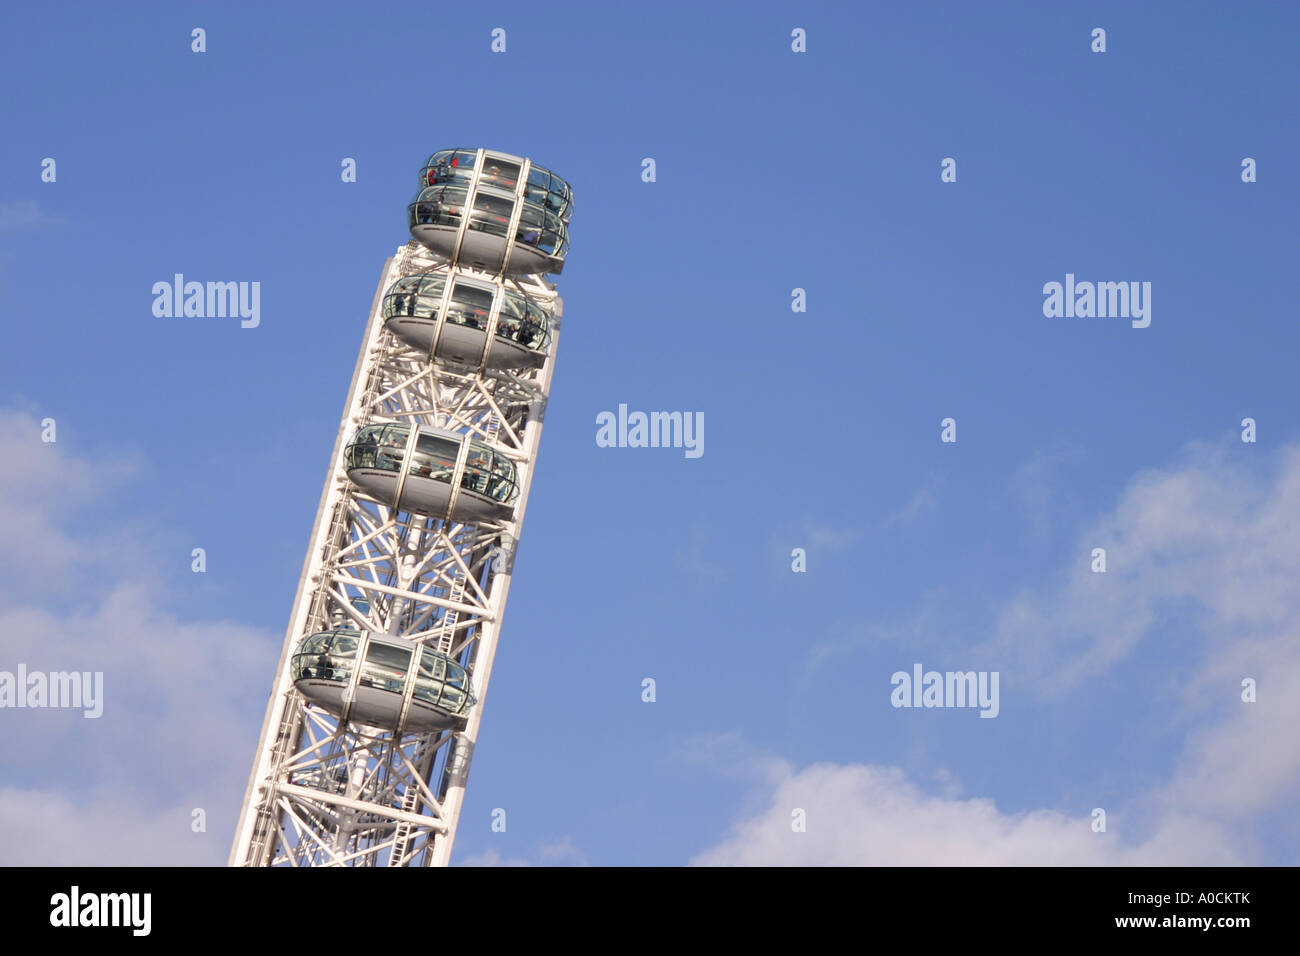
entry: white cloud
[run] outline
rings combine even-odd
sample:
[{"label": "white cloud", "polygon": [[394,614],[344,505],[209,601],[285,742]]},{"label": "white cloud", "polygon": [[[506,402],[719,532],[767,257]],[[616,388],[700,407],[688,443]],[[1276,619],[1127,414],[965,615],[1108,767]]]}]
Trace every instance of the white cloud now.
[{"label": "white cloud", "polygon": [[9,203],[0,203],[0,230],[15,229],[58,223],[60,221],[45,214],[34,200],[27,200]]},{"label": "white cloud", "polygon": [[[1154,836],[1140,844],[1125,843],[1118,819],[1110,818],[1106,833],[1093,833],[1088,810],[1071,817],[1049,809],[1020,814],[1001,814],[991,800],[928,796],[896,768],[861,765],[816,764],[797,772],[785,764],[771,788],[764,807],[744,815],[720,843],[691,859],[695,865],[949,866],[1018,865],[1150,865],[1225,864],[1242,862],[1233,841],[1220,827],[1193,818],[1171,815]],[[794,832],[796,809],[804,811],[805,832]]]},{"label": "white cloud", "polygon": [[589,866],[586,856],[573,844],[572,838],[567,835],[558,841],[540,844],[533,859],[521,857],[504,857],[497,849],[492,849],[472,855],[462,860],[453,859],[454,864],[461,866],[484,867],[572,866]]},{"label": "white cloud", "polygon": [[836,553],[845,549],[857,538],[858,532],[850,528],[828,526],[806,523],[803,529],[809,543],[809,550],[825,554]]},{"label": "white cloud", "polygon": [[534,865],[531,861],[521,857],[504,857],[497,849],[490,849],[456,861],[454,865],[472,867],[526,867]]},{"label": "white cloud", "polygon": [[1010,478],[1008,487],[1020,505],[1020,511],[1026,527],[1035,539],[1046,539],[1059,524],[1060,514],[1076,512],[1079,502],[1077,496],[1054,477],[1062,470],[1084,458],[1084,449],[1072,443],[1059,441],[1052,445],[1036,451]]},{"label": "white cloud", "polygon": [[897,511],[888,516],[885,522],[886,526],[900,523],[909,524],[921,515],[935,511],[938,507],[938,503],[929,486],[923,486],[917,490],[907,504]]},{"label": "white cloud", "polygon": [[191,810],[202,803],[193,801],[157,807],[146,797],[130,802],[124,794],[87,794],[76,800],[54,789],[25,790],[3,786],[0,791],[0,865],[143,866],[210,865],[221,863],[228,851],[232,827],[214,829],[209,825],[206,832],[193,832]]},{"label": "white cloud", "polygon": [[[1294,626],[1286,636],[1266,641],[1251,640],[1213,654],[1192,687],[1187,688],[1189,710],[1196,705],[1222,715],[1190,737],[1180,767],[1160,795],[1165,804],[1248,824],[1252,815],[1300,803],[1300,668],[1300,638]],[[1247,676],[1257,681],[1257,701],[1251,704],[1241,701],[1241,680]],[[1205,701],[1218,701],[1219,707],[1208,707]]]},{"label": "white cloud", "polygon": [[0,470],[0,525],[11,540],[23,542],[20,548],[0,549],[0,588],[12,592],[15,599],[67,589],[72,579],[93,585],[99,575],[107,572],[122,573],[122,568],[143,561],[134,529],[115,528],[113,533],[90,533],[77,523],[93,504],[99,507],[135,473],[137,466],[122,458],[90,461],[67,450],[76,442],[67,422],[55,418],[57,442],[43,442],[41,420],[29,413],[4,410],[0,412],[0,451],[6,466]]},{"label": "white cloud", "polygon": [[231,767],[244,765],[245,776],[252,760],[250,728],[259,725],[276,658],[277,642],[267,633],[230,622],[188,622],[155,606],[155,591],[140,583],[121,584],[88,611],[54,611],[13,605],[0,612],[0,632],[5,635],[0,669],[12,671],[20,661],[31,671],[75,670],[103,673],[103,714],[97,719],[84,719],[80,713],[46,709],[17,709],[6,712],[7,742],[1,765],[14,761],[29,771],[73,762],[92,784],[96,775],[119,776],[127,780],[156,775],[162,790],[186,791],[197,784],[228,780]]},{"label": "white cloud", "polygon": [[[1253,645],[1286,636],[1300,638],[1300,516],[1300,447],[1291,446],[1278,453],[1272,478],[1233,462],[1229,455],[1206,448],[1193,448],[1183,466],[1140,473],[1124,492],[1116,508],[1082,534],[1066,572],[1042,592],[1022,592],[1002,611],[989,652],[1013,662],[1044,693],[1063,693],[1104,672],[1128,656],[1175,610],[1194,609],[1197,619],[1179,635],[1182,655],[1239,653]],[[1088,557],[1095,546],[1107,549],[1107,573],[1097,574],[1090,571]]]},{"label": "white cloud", "polygon": [[[80,710],[4,709],[5,746],[0,751],[0,855],[7,864],[224,863],[249,768],[279,646],[278,634],[226,621],[191,621],[169,610],[157,584],[159,559],[123,521],[88,536],[71,518],[81,509],[103,508],[106,490],[130,470],[119,463],[100,462],[71,453],[63,430],[56,444],[42,444],[37,418],[19,413],[0,413],[0,521],[24,544],[21,552],[0,554],[0,670],[102,672],[103,714],[86,720]],[[192,833],[189,812],[196,807],[207,811],[207,833]]]},{"label": "white cloud", "polygon": [[[1159,648],[1183,681],[1161,734],[1175,733],[1176,761],[1167,779],[1134,791],[1123,808],[1109,808],[1108,833],[1093,834],[1087,808],[1067,815],[1052,809],[1003,814],[989,800],[930,795],[896,767],[820,764],[800,769],[722,738],[704,747],[728,774],[745,767],[752,781],[749,805],[727,837],[693,861],[706,864],[1232,865],[1297,851],[1261,829],[1260,819],[1300,802],[1300,530],[1300,447],[1292,446],[1248,468],[1229,452],[1194,446],[1178,466],[1143,472],[1131,480],[1114,509],[1086,530],[1053,583],[1038,591],[1024,590],[1005,605],[981,654],[1052,702],[1085,691],[1090,680],[1119,677],[1143,693],[1143,674],[1159,656],[1129,664],[1136,650],[1157,635],[1176,644]],[[1087,561],[1092,547],[1106,547],[1108,572],[1094,575]],[[1258,682],[1257,702],[1241,701],[1241,681],[1248,676]],[[792,832],[791,813],[796,807],[807,811],[807,833]],[[876,627],[873,642],[888,641],[894,629]],[[813,665],[841,649],[830,647],[813,656]]]}]

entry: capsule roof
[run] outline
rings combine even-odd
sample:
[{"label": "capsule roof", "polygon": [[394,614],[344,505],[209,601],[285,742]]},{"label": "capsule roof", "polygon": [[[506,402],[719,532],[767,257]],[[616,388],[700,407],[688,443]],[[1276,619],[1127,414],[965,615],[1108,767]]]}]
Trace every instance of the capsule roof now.
[{"label": "capsule roof", "polygon": [[[539,205],[557,214],[567,224],[572,214],[573,198],[571,186],[556,174],[536,164],[531,164],[524,192],[525,201]],[[420,188],[437,182],[468,181],[474,172],[478,150],[470,148],[441,149],[430,155],[420,173]],[[479,180],[481,185],[497,188],[513,193],[516,189],[525,158],[498,151],[484,150],[483,169]]]}]

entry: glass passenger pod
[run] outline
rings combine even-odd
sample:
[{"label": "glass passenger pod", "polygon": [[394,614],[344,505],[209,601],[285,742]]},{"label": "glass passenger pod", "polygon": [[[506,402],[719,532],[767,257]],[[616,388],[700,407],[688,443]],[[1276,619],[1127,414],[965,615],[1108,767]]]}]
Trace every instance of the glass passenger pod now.
[{"label": "glass passenger pod", "polygon": [[[493,283],[453,276],[444,321],[439,331],[448,276],[444,274],[422,274],[403,277],[388,288],[382,308],[386,327],[405,343],[428,354],[437,340],[437,357],[483,367],[503,369],[536,368],[543,366],[550,343],[550,313],[528,297]],[[493,321],[493,304],[499,297],[501,305]],[[489,325],[496,323],[489,341]]]},{"label": "glass passenger pod", "polygon": [[463,720],[475,702],[466,670],[457,661],[408,639],[338,627],[307,637],[300,643],[291,660],[291,675],[297,689],[305,698],[336,717],[395,731],[418,732],[446,729]]},{"label": "glass passenger pod", "polygon": [[[550,171],[532,163],[524,189],[524,200],[553,212],[567,225],[571,218],[573,207],[572,191],[568,183]],[[472,149],[448,149],[435,152],[420,171],[419,187],[458,182],[465,185],[472,179],[478,152]],[[522,158],[508,154],[485,150],[481,182],[512,193],[516,191],[523,163]]]},{"label": "glass passenger pod", "polygon": [[[537,178],[545,177],[546,189],[532,185],[533,173],[529,172],[529,182],[519,183],[523,160],[503,154],[486,153],[477,187],[473,187],[475,151],[455,150],[447,162],[424,167],[419,191],[408,207],[408,225],[413,237],[436,253],[470,267],[491,273],[525,274],[560,273],[569,248],[568,229],[563,213],[571,211],[572,200],[565,183],[562,192],[551,192],[552,181],[564,182],[542,170]],[[512,244],[508,240],[517,202],[521,206]],[[470,188],[476,188],[471,201]]]},{"label": "glass passenger pod", "polygon": [[359,429],[344,450],[344,461],[349,479],[374,499],[408,512],[470,523],[510,519],[518,493],[516,464],[499,451],[459,433],[418,426],[413,447],[410,424],[370,424]]}]

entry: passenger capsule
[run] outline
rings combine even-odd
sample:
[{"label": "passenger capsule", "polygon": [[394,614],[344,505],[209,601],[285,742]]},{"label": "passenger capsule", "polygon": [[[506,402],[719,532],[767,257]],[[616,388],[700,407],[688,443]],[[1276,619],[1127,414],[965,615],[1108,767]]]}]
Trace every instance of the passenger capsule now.
[{"label": "passenger capsule", "polygon": [[447,293],[448,277],[444,272],[402,277],[389,288],[383,302],[384,325],[405,343],[427,353],[437,340],[436,357],[482,368],[513,369],[542,367],[550,344],[551,313],[531,299],[495,283],[459,276],[451,278],[451,292]]},{"label": "passenger capsule", "polygon": [[456,660],[408,639],[345,628],[337,628],[304,638],[291,659],[291,674],[297,690],[308,700],[338,718],[401,732],[424,732],[450,728],[462,722],[475,702],[466,670]]},{"label": "passenger capsule", "polygon": [[[528,274],[561,273],[569,245],[567,223],[572,211],[572,193],[567,183],[540,167],[530,167],[527,178],[520,180],[525,160],[509,154],[479,150],[443,150],[432,155],[421,171],[419,191],[408,207],[408,223],[412,237],[437,253],[457,263],[491,273]],[[509,241],[514,221],[513,244]],[[520,212],[515,223],[516,205]]]},{"label": "passenger capsule", "polygon": [[466,522],[510,519],[518,493],[516,465],[499,451],[458,433],[418,426],[413,444],[410,424],[376,424],[360,427],[344,450],[344,463],[349,479],[378,501],[408,512]]}]

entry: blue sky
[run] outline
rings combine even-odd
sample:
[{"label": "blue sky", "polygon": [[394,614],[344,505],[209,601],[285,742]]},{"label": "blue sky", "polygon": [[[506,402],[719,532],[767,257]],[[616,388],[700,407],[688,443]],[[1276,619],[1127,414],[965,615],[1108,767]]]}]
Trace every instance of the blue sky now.
[{"label": "blue sky", "polygon": [[[223,863],[368,309],[383,262],[407,238],[403,216],[421,161],[436,148],[479,145],[529,156],[573,184],[572,252],[558,283],[566,315],[539,463],[457,845],[458,862],[936,862],[953,845],[977,862],[1022,862],[1032,843],[1079,862],[1298,862],[1300,834],[1283,813],[1300,792],[1300,757],[1281,687],[1300,686],[1300,607],[1288,591],[1300,554],[1295,320],[1297,8],[1282,4],[918,4],[536,5],[361,7],[348,4],[136,4],[132,9],[60,3],[0,12],[4,134],[0,146],[0,359],[9,526],[0,668],[102,665],[126,689],[91,730],[56,713],[4,712],[28,743],[0,757],[0,834],[38,803],[96,823],[94,840],[66,843],[66,862],[119,858]],[[998,670],[1001,714],[891,708],[890,674],[919,662],[939,670]],[[261,321],[155,318],[150,287],[180,271],[193,280],[261,282]],[[1081,280],[1151,282],[1151,323],[1043,316],[1043,286],[1070,273]],[[618,408],[703,412],[705,452],[596,447],[595,416]],[[789,807],[819,801],[804,841],[780,835]],[[1240,702],[1240,678],[1268,673],[1256,705]],[[898,840],[852,843],[886,820]],[[192,806],[209,808],[208,833],[189,833]],[[1094,546],[1108,547],[1108,574],[1088,572]],[[1089,832],[1092,808],[1109,808],[1108,833]],[[207,549],[207,574],[190,573],[191,548]],[[44,417],[58,421],[56,446],[38,441]],[[507,53],[489,52],[492,28],[507,30]],[[192,28],[207,30],[207,53],[190,52]],[[339,180],[343,157],[357,160],[357,183]],[[1239,441],[1245,416],[1257,420],[1258,442]],[[508,810],[507,832],[489,830],[494,807]],[[940,442],[940,420],[952,416],[958,442]],[[957,160],[957,182],[939,181],[944,157]],[[1243,157],[1256,159],[1258,182],[1241,182]],[[807,573],[791,572],[794,547],[807,549]],[[57,160],[57,182],[41,182],[42,158]],[[641,702],[642,678],[657,680],[657,702]],[[791,289],[806,289],[807,312],[791,312]],[[1089,51],[1093,28],[1106,29],[1106,53]],[[793,28],[807,30],[807,53],[791,52]]]}]

